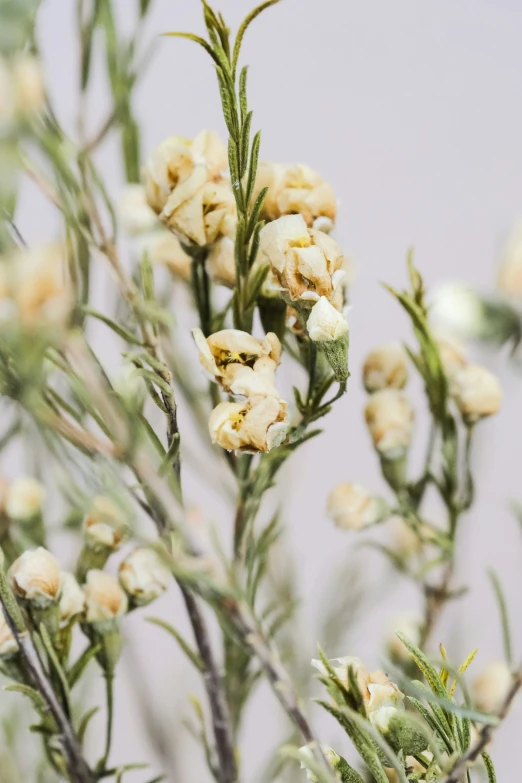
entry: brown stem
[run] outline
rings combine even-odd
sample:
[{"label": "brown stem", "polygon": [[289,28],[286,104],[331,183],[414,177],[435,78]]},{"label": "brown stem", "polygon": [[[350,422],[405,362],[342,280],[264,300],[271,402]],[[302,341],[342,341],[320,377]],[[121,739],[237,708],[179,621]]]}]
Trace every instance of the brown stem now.
[{"label": "brown stem", "polygon": [[182,584],[178,583],[182,593],[192,627],[199,652],[205,667],[203,677],[211,710],[214,738],[215,736],[216,749],[220,764],[219,775],[220,783],[235,783],[238,779],[238,774],[228,705],[225,696],[221,677],[218,671],[211,646],[208,632],[204,618],[194,595]]},{"label": "brown stem", "polygon": [[468,765],[474,761],[480,756],[492,739],[494,732],[500,723],[507,715],[515,697],[522,686],[522,670],[520,670],[513,675],[511,687],[497,716],[499,720],[496,725],[488,724],[484,725],[480,731],[476,742],[470,747],[468,751],[455,762],[444,781],[444,783],[459,783],[463,778],[466,772]]}]

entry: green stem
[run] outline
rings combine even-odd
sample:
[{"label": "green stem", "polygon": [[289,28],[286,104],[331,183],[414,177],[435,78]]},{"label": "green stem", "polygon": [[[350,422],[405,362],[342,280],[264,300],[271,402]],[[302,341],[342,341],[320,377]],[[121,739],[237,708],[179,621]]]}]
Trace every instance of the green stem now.
[{"label": "green stem", "polygon": [[110,754],[112,742],[114,709],[114,695],[113,688],[114,678],[113,674],[109,672],[105,672],[107,712],[106,735],[106,741],[104,754],[98,765],[98,769],[102,772],[106,769]]}]

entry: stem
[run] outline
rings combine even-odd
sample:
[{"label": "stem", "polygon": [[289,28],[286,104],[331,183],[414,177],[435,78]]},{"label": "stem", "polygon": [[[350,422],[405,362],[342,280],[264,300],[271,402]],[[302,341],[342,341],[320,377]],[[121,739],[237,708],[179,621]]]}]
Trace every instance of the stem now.
[{"label": "stem", "polygon": [[109,759],[112,742],[113,727],[114,707],[114,675],[110,672],[105,672],[106,692],[107,714],[105,751],[103,756],[98,765],[98,770],[102,771],[106,769]]}]

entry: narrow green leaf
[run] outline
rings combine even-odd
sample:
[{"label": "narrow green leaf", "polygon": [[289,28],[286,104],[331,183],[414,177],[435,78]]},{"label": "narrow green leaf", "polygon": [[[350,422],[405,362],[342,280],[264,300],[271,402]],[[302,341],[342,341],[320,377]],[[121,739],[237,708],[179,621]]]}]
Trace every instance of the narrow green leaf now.
[{"label": "narrow green leaf", "polygon": [[174,37],[183,38],[194,42],[201,46],[212,58],[219,67],[220,63],[219,59],[208,42],[204,39],[194,34],[189,33],[185,32],[168,32],[161,35],[168,37]]},{"label": "narrow green leaf", "polygon": [[507,664],[511,665],[513,661],[510,623],[508,610],[504,592],[498,576],[495,571],[491,568],[489,575],[498,605],[501,621],[505,656]]},{"label": "narrow green leaf", "polygon": [[167,622],[158,618],[146,617],[147,622],[154,624],[164,629],[173,637],[195,667],[201,672],[205,672],[205,666],[198,653],[196,653],[177,631]]},{"label": "narrow green leaf", "polygon": [[50,637],[45,625],[41,622],[39,629],[40,635],[50,662],[60,682],[63,691],[63,695],[69,711],[71,713],[71,698],[68,680],[66,674],[61,665],[56,652],[54,648]]},{"label": "narrow green leaf", "polygon": [[248,66],[244,66],[240,72],[239,83],[239,88],[238,92],[239,96],[239,104],[241,116],[241,121],[243,123],[248,112],[247,85]]},{"label": "narrow green leaf", "polygon": [[87,729],[90,721],[99,710],[99,707],[93,707],[84,715],[80,721],[77,733],[78,738],[79,742],[83,745],[84,740]]},{"label": "narrow green leaf", "polygon": [[84,314],[94,318],[102,322],[124,340],[130,344],[142,346],[143,345],[142,341],[131,332],[105,315],[88,306],[82,306],[81,310]]},{"label": "narrow green leaf", "polygon": [[101,644],[87,647],[75,663],[70,669],[67,675],[69,686],[72,689],[74,685],[78,682],[86,668],[95,657],[101,648]]},{"label": "narrow green leaf", "polygon": [[433,693],[442,698],[447,698],[447,692],[443,682],[439,674],[435,668],[420,649],[410,641],[406,635],[400,632],[395,633],[409,651],[416,664],[426,679]]},{"label": "narrow green leaf", "polygon": [[243,39],[246,32],[251,23],[265,10],[279,2],[279,0],[267,0],[264,2],[249,13],[240,26],[235,40],[232,59],[232,68],[234,73],[235,73]]},{"label": "narrow green leaf", "polygon": [[240,167],[240,178],[242,179],[245,175],[247,170],[249,155],[250,135],[252,123],[253,113],[252,111],[248,112],[244,121],[241,133],[241,144]]},{"label": "narrow green leaf", "polygon": [[44,713],[47,709],[47,705],[41,694],[30,686],[20,683],[16,683],[4,687],[4,690],[8,692],[18,692],[28,697],[33,703],[36,709],[40,713]]},{"label": "narrow green leaf", "polygon": [[493,762],[491,758],[485,750],[482,754],[482,759],[484,763],[486,770],[488,778],[488,783],[497,783],[497,778]]},{"label": "narrow green leaf", "polygon": [[249,204],[254,191],[258,165],[261,140],[261,131],[258,131],[253,138],[250,156],[249,170],[247,183],[246,196],[246,203]]},{"label": "narrow green leaf", "polygon": [[266,187],[261,190],[257,196],[251,211],[248,223],[246,236],[246,240],[249,241],[253,234],[259,221],[260,212],[269,189],[270,188]]}]

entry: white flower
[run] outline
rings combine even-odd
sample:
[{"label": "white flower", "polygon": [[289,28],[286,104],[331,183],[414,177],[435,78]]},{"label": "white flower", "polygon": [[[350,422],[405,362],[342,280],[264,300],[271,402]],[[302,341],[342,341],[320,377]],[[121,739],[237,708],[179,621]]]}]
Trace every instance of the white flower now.
[{"label": "white flower", "polygon": [[26,550],[11,566],[8,573],[10,583],[14,593],[18,597],[34,603],[35,606],[45,607],[58,601],[61,593],[61,573],[59,564],[55,557],[42,546],[34,550]]},{"label": "white flower", "polygon": [[0,606],[0,659],[10,657],[18,652],[18,645],[9,625],[6,620],[3,609]]},{"label": "white flower", "polygon": [[467,284],[454,281],[443,284],[433,291],[430,313],[430,319],[436,325],[447,330],[450,334],[463,339],[473,339],[479,337],[483,332],[485,326],[484,309],[480,298],[474,290]]},{"label": "white flower", "polygon": [[477,365],[465,365],[451,376],[450,392],[458,407],[464,419],[468,424],[472,424],[485,417],[491,416],[499,411],[502,401],[502,388],[497,377],[484,367]]},{"label": "white flower", "polygon": [[127,595],[131,597],[135,604],[141,606],[148,604],[165,592],[172,580],[172,574],[159,555],[153,550],[149,548],[137,548],[122,562],[119,568],[119,580]]},{"label": "white flower", "polygon": [[40,481],[31,477],[22,477],[12,482],[7,489],[5,504],[6,512],[11,519],[19,521],[24,521],[32,519],[41,513],[43,501],[45,497],[45,490]]},{"label": "white flower", "polygon": [[408,378],[408,369],[405,349],[398,343],[392,343],[375,349],[368,354],[363,366],[363,382],[366,390],[371,393],[390,387],[398,389],[402,389],[406,385]]},{"label": "white flower", "polygon": [[345,482],[339,485],[330,492],[327,502],[327,514],[334,522],[337,527],[347,530],[359,530],[380,522],[387,518],[389,510],[385,502],[380,498],[370,493],[363,485]]},{"label": "white flower", "polygon": [[451,380],[454,374],[467,363],[463,346],[459,342],[454,339],[441,338],[436,340],[441,361],[447,378]]},{"label": "white flower", "polygon": [[275,372],[280,360],[281,352],[281,344],[276,334],[269,332],[261,341],[246,332],[234,329],[226,329],[215,333],[206,338],[200,329],[194,329],[193,334],[199,353],[200,363],[213,379],[221,385],[223,389],[236,395],[248,397],[279,396],[275,383]]},{"label": "white flower", "polygon": [[248,453],[267,452],[279,445],[285,440],[289,427],[285,402],[274,396],[263,397],[256,405],[249,401],[242,403],[222,402],[212,412],[209,419],[209,429],[212,441],[225,449]]},{"label": "white flower", "polygon": [[495,661],[490,663],[484,668],[482,672],[473,682],[471,688],[475,706],[479,710],[483,712],[495,714],[500,710],[507,696],[513,681],[511,671],[505,662],[501,661]]},{"label": "white flower", "polygon": [[63,626],[68,625],[72,619],[83,613],[85,604],[85,598],[84,593],[73,574],[62,570],[61,575],[62,590],[59,602],[60,618],[60,624]]},{"label": "white flower", "polygon": [[331,342],[345,338],[349,331],[347,321],[343,314],[336,310],[325,296],[321,296],[318,302],[312,307],[307,323],[307,329],[311,340],[315,342]]},{"label": "white flower", "polygon": [[392,460],[399,459],[404,456],[411,442],[413,431],[414,413],[408,398],[398,389],[387,388],[372,394],[365,409],[365,418],[375,447],[384,459]]},{"label": "white flower", "polygon": [[125,614],[127,610],[128,604],[126,595],[116,578],[109,574],[99,570],[93,569],[87,573],[86,583],[84,587],[85,603],[85,622],[90,623],[95,623],[113,620]]},{"label": "white flower", "polygon": [[417,615],[412,613],[404,613],[395,617],[390,624],[386,640],[386,645],[388,653],[393,661],[408,662],[411,660],[410,653],[397,635],[397,631],[403,633],[414,645],[419,646],[421,641],[423,620]]},{"label": "white flower", "polygon": [[151,231],[159,226],[159,221],[157,215],[147,202],[145,190],[143,185],[136,183],[131,183],[126,186],[122,193],[118,204],[120,220],[124,231],[130,235],[136,235]]},{"label": "white flower", "polygon": [[126,521],[123,511],[111,498],[100,495],[93,498],[89,511],[84,520],[83,527],[84,540],[87,546],[95,549],[117,551],[126,535]]},{"label": "white flower", "polygon": [[332,238],[320,231],[308,228],[302,215],[288,215],[265,225],[260,234],[259,258],[261,263],[268,262],[279,284],[281,292],[292,302],[307,303],[309,307],[323,296],[331,299],[345,275],[343,268],[343,256],[340,247]]},{"label": "white flower", "polygon": [[313,223],[322,219],[322,226],[327,221],[328,231],[332,227],[336,217],[337,203],[333,189],[311,168],[302,164],[295,164],[289,165],[266,162],[261,162],[258,168],[254,196],[255,198],[264,187],[269,188],[262,207],[261,217],[268,221],[273,221],[285,215],[298,214],[302,216],[309,227],[320,228]]}]

